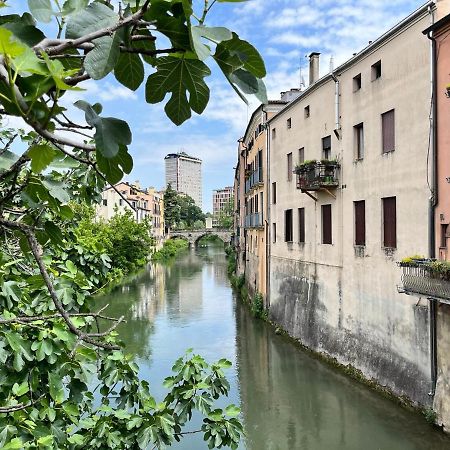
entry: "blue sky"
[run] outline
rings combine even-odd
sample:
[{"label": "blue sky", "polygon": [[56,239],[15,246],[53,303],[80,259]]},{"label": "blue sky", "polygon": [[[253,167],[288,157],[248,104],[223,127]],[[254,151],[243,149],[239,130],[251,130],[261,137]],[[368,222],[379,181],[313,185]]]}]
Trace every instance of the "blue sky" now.
[{"label": "blue sky", "polygon": [[[308,68],[306,55],[313,51],[321,52],[321,76],[329,70],[331,55],[336,67],[357,52],[423,3],[415,0],[251,0],[244,3],[217,3],[211,11],[208,24],[226,26],[256,46],[265,60],[268,74],[266,82],[270,99],[278,99],[280,92],[300,85],[299,69],[302,64],[304,77],[307,83]],[[150,105],[145,102],[143,87],[133,92],[118,84],[112,74],[100,82],[89,81],[83,84],[86,89],[81,95],[91,103],[100,102],[104,107],[104,114],[121,118],[128,122],[133,132],[133,142],[130,149],[134,159],[134,168],[128,180],[140,180],[142,186],[164,187],[164,158],[166,154],[182,150],[203,160],[203,206],[205,211],[212,210],[212,190],[232,184],[237,151],[237,141],[245,131],[247,119],[257,104],[253,103],[248,107],[236,96],[218,70],[211,64],[213,73],[207,80],[211,90],[211,101],[202,116],[195,116],[180,127],[176,127],[164,116],[163,105]],[[26,8],[26,0],[9,0],[11,7],[1,13],[23,12]],[[80,94],[71,92],[65,99],[65,103],[76,101]]]}]

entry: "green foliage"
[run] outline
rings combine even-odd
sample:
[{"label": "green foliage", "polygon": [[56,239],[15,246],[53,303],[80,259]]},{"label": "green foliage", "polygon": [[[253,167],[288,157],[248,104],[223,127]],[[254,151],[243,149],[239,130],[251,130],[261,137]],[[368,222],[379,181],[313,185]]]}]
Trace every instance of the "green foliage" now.
[{"label": "green foliage", "polygon": [[218,220],[219,227],[227,229],[232,229],[234,224],[234,201],[232,198],[230,201],[225,204],[223,208],[219,211]]},{"label": "green foliage", "polygon": [[172,229],[187,229],[204,228],[204,224],[205,216],[201,210],[190,196],[179,194],[169,184],[166,189],[164,196],[164,215],[166,226]]},{"label": "green foliage", "polygon": [[255,318],[266,320],[268,316],[268,311],[264,308],[263,295],[257,292],[253,297],[251,301],[251,311]]},{"label": "green foliage", "polygon": [[169,239],[164,242],[163,247],[152,255],[152,261],[167,261],[172,259],[176,256],[182,251],[186,250],[189,245],[187,241],[183,239]]},{"label": "green foliage", "polygon": [[432,425],[435,425],[437,422],[437,413],[431,408],[427,408],[423,410],[423,414],[425,418],[426,421]]},{"label": "green foliage", "polygon": [[403,258],[399,265],[402,267],[414,267],[419,268],[426,272],[429,277],[450,281],[450,262],[443,260],[436,260],[428,259],[420,255],[414,255],[409,257]]},{"label": "green foliage", "polygon": [[[136,90],[148,74],[146,98],[150,103],[163,102],[169,119],[178,124],[205,109],[210,94],[206,81],[214,62],[241,97],[250,93],[265,102],[264,63],[255,49],[231,31],[221,27],[207,27],[205,21],[211,5],[234,0],[220,0],[203,4],[199,14],[188,0],[166,0],[111,2],[103,0],[27,0],[31,14],[2,16],[0,31],[0,101],[3,115],[13,116],[33,131],[0,130],[0,439],[0,449],[113,449],[162,448],[183,437],[185,427],[196,409],[204,418],[200,431],[210,448],[227,446],[236,449],[243,429],[237,417],[239,410],[233,405],[220,409],[213,403],[230,389],[222,371],[231,365],[226,359],[210,365],[196,354],[176,361],[173,376],[166,380],[167,396],[160,404],[151,396],[147,382],[139,379],[137,365],[123,350],[115,329],[120,320],[96,311],[93,296],[106,282],[144,263],[151,243],[146,226],[137,226],[128,214],[118,215],[110,223],[94,222],[93,212],[107,183],[115,183],[132,170],[133,161],[128,149],[132,137],[130,127],[120,119],[102,116],[102,106],[82,100],[75,105],[84,111],[87,124],[75,124],[72,109],[61,106],[60,99],[68,91],[78,92],[81,80],[103,78],[112,72],[125,87]],[[203,219],[190,203],[185,213],[172,197],[173,211],[167,215],[169,228],[182,220],[189,225]],[[93,131],[92,139],[81,130],[88,127]],[[35,21],[51,24],[40,30]],[[18,141],[19,155],[12,151]]]},{"label": "green foliage", "polygon": [[419,255],[416,255],[418,254],[407,257],[406,257],[401,260],[401,263],[413,263],[417,261],[421,261],[426,260],[426,257]]}]

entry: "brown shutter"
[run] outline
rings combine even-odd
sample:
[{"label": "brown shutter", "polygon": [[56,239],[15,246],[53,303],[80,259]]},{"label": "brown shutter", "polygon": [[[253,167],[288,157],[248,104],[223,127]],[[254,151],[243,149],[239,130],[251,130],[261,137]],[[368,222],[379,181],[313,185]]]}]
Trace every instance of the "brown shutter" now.
[{"label": "brown shutter", "polygon": [[396,231],[396,197],[390,197],[388,198],[383,198],[383,226],[384,236],[383,243],[384,247],[397,248]]},{"label": "brown shutter", "polygon": [[383,154],[395,150],[395,109],[387,112],[382,115],[382,136]]},{"label": "brown shutter", "polygon": [[365,201],[354,201],[355,227],[355,245],[365,245],[366,236],[365,217]]},{"label": "brown shutter", "polygon": [[299,241],[300,243],[304,243],[305,241],[305,210],[304,208],[300,208],[298,209],[299,223]]},{"label": "brown shutter", "polygon": [[331,205],[322,205],[321,209],[322,211],[322,243],[325,244],[332,244],[332,218]]},{"label": "brown shutter", "polygon": [[287,154],[287,180],[290,181],[292,180],[293,167],[292,162],[292,153],[288,153],[290,154]]},{"label": "brown shutter", "polygon": [[285,242],[292,242],[293,240],[293,218],[292,209],[288,209],[290,210],[285,210]]}]

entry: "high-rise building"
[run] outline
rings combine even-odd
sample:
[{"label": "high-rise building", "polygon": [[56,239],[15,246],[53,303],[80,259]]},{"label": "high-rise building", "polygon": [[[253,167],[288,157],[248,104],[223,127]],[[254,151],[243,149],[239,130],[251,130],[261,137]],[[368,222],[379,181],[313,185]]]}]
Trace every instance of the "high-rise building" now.
[{"label": "high-rise building", "polygon": [[213,191],[213,226],[219,226],[219,217],[221,212],[224,211],[233,199],[233,186],[227,186],[222,189],[218,189]]},{"label": "high-rise building", "polygon": [[201,169],[202,161],[198,158],[190,156],[184,152],[177,153],[169,154],[165,157],[165,164],[166,186],[170,184],[173,189],[180,193],[183,193],[193,198],[197,206],[202,208],[202,178]]}]

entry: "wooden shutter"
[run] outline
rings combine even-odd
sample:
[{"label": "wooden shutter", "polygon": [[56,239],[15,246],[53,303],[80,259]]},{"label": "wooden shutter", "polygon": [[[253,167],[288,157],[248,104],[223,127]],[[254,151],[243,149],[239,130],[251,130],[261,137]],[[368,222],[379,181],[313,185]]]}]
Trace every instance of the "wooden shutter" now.
[{"label": "wooden shutter", "polygon": [[292,153],[288,153],[290,154],[287,154],[287,180],[290,181],[292,180],[293,168]]},{"label": "wooden shutter", "polygon": [[354,204],[355,226],[355,245],[365,245],[366,236],[365,215],[365,201],[355,201]]},{"label": "wooden shutter", "polygon": [[396,197],[390,197],[388,198],[383,198],[383,228],[384,236],[383,243],[384,247],[397,248],[396,231]]},{"label": "wooden shutter", "polygon": [[332,218],[331,205],[322,205],[321,209],[322,211],[322,243],[325,244],[332,244]]},{"label": "wooden shutter", "polygon": [[293,218],[292,209],[288,209],[290,210],[285,210],[285,242],[292,242],[293,240]]},{"label": "wooden shutter", "polygon": [[304,243],[305,241],[305,209],[303,208],[299,208],[298,210],[299,224],[299,241],[300,243]]},{"label": "wooden shutter", "polygon": [[387,112],[382,115],[382,139],[383,153],[390,152],[395,150],[395,112],[396,111],[392,110]]}]

